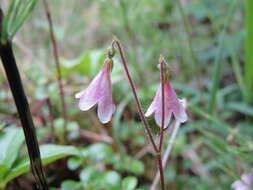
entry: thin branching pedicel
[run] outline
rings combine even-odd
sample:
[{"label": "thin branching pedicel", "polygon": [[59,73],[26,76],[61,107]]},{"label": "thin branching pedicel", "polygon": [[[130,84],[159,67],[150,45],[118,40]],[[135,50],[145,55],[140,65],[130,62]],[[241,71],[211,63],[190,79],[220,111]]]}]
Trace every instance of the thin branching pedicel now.
[{"label": "thin branching pedicel", "polygon": [[[113,40],[106,59],[103,66],[101,70],[86,89],[76,94],[76,98],[80,99],[79,104],[79,108],[84,111],[88,110],[95,105],[98,104],[98,116],[101,123],[106,123],[110,121],[115,110],[115,106],[112,99],[112,87],[111,83],[110,74],[113,66],[112,57],[114,56],[116,49],[118,50],[123,67],[125,72],[133,94],[137,107],[139,115],[146,131],[148,135],[149,139],[156,154],[160,176],[162,190],[165,190],[165,186],[163,166],[162,159],[161,159],[163,140],[164,132],[164,128],[169,124],[172,113],[175,115],[176,119],[180,122],[185,122],[187,119],[187,115],[183,106],[182,100],[178,99],[174,90],[170,85],[168,78],[168,74],[166,69],[164,69],[164,65],[167,65],[165,60],[161,55],[159,62],[160,62],[160,66],[161,84],[159,88],[153,101],[147,111],[145,115],[144,114],[140,101],[137,95],[136,88],[129,72],[121,44],[117,40]],[[156,122],[160,127],[160,141],[159,146],[156,145],[151,131],[145,116],[147,117],[154,113]]]},{"label": "thin branching pedicel", "polygon": [[123,50],[119,42],[120,41],[114,40],[112,43],[112,49],[117,48],[119,52],[122,64],[124,69],[127,76],[127,78],[130,84],[131,89],[133,93],[134,97],[137,107],[140,117],[144,125],[145,129],[146,130],[150,141],[157,156],[158,166],[160,173],[160,178],[161,182],[162,190],[165,190],[164,174],[163,169],[161,157],[161,153],[155,143],[154,140],[153,136],[147,121],[144,115],[144,113],[138,97],[137,94],[135,86],[131,76],[128,69],[126,61],[124,55]]}]

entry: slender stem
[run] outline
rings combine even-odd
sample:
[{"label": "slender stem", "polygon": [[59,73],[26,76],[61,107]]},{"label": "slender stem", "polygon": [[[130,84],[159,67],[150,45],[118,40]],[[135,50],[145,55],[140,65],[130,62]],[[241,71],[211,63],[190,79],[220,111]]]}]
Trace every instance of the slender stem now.
[{"label": "slender stem", "polygon": [[137,107],[140,117],[148,134],[150,140],[153,147],[155,151],[155,152],[159,152],[159,151],[154,141],[154,139],[147,121],[144,115],[143,110],[138,97],[137,94],[135,86],[131,76],[128,69],[126,61],[124,55],[123,50],[120,44],[117,40],[114,40],[112,43],[112,45],[113,47],[115,43],[119,51],[121,60],[128,80],[130,84],[131,89],[133,93],[134,97]]},{"label": "slender stem", "polygon": [[157,157],[159,169],[160,174],[160,178],[162,190],[165,190],[165,185],[164,176],[163,165],[161,157],[161,154],[158,154]]},{"label": "slender stem", "polygon": [[161,93],[162,101],[161,99],[162,109],[162,119],[160,131],[160,137],[159,152],[162,152],[163,139],[164,135],[164,129],[165,113],[165,101],[164,97],[165,99],[164,85],[165,81],[164,80],[164,60],[161,56],[160,65],[160,74],[161,82],[161,86],[162,90],[161,88],[162,94]]},{"label": "slender stem", "polygon": [[[168,145],[164,153],[162,161],[163,167],[164,170],[166,165],[166,164],[168,160],[172,147],[175,141],[176,136],[180,127],[180,122],[176,121],[174,124],[173,128],[174,128],[172,132],[171,136],[169,140]],[[159,172],[157,171],[155,178],[151,186],[151,190],[156,190],[156,187],[158,183],[159,179]]]},{"label": "slender stem", "polygon": [[60,65],[58,50],[58,48],[54,32],[52,19],[48,4],[47,5],[47,0],[43,0],[44,8],[45,10],[48,23],[50,32],[50,37],[52,42],[54,59],[55,59],[55,64],[57,71],[57,76],[58,84],[60,92],[60,96],[62,112],[62,115],[64,119],[64,126],[63,139],[64,141],[66,136],[67,130],[67,117],[66,108],[65,97],[64,88],[62,80],[62,75]]},{"label": "slender stem", "polygon": [[51,127],[50,125],[50,130],[51,134],[52,142],[55,142],[56,137],[55,134],[55,129],[53,115],[53,110],[51,101],[49,97],[46,99],[46,101],[49,113],[49,117],[50,123]]},{"label": "slender stem", "polygon": [[39,148],[38,141],[36,135],[35,127],[33,121],[29,106],[24,90],[19,72],[17,67],[16,62],[12,48],[11,42],[7,41],[6,43],[0,43],[0,55],[6,74],[15,102],[19,115],[25,136],[26,143],[29,155],[31,168],[33,174],[37,185],[37,189],[42,190],[47,190],[49,189],[46,181],[44,173],[42,169],[42,165]]}]

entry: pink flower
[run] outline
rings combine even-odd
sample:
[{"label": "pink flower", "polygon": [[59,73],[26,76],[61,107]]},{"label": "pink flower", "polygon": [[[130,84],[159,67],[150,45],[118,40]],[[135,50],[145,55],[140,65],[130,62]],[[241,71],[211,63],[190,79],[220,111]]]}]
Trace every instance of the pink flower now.
[{"label": "pink flower", "polygon": [[253,170],[252,168],[251,172],[243,174],[241,177],[241,179],[234,182],[231,186],[234,190],[249,190],[253,189],[251,188],[253,184]]},{"label": "pink flower", "polygon": [[115,111],[115,106],[112,99],[112,86],[110,76],[110,74],[113,64],[112,60],[108,58],[108,59],[105,60],[103,67],[97,75],[86,89],[76,94],[75,97],[79,99],[79,108],[84,111],[88,110],[96,104],[98,104],[98,109],[97,111],[98,117],[101,122],[102,123],[106,123],[110,121],[112,117],[112,115]]},{"label": "pink flower", "polygon": [[[175,91],[172,86],[171,88],[168,78],[165,82],[164,87],[165,113],[164,128],[166,128],[169,124],[172,113],[173,113],[177,121],[184,123],[187,119],[187,115],[185,111],[186,104],[184,100],[182,100],[178,99]],[[156,120],[157,125],[161,127],[162,119],[162,91],[161,84],[159,88],[160,89],[158,89],[154,98],[145,115],[147,117],[154,113],[155,117],[155,122]]]}]

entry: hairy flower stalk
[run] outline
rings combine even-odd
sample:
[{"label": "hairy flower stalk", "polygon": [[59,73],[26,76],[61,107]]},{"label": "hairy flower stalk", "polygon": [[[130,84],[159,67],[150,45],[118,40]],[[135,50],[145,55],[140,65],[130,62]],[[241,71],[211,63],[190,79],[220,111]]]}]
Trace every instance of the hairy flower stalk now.
[{"label": "hairy flower stalk", "polygon": [[76,94],[75,97],[80,100],[79,101],[79,107],[82,111],[86,111],[93,107],[97,103],[98,107],[97,111],[98,117],[101,123],[107,123],[111,120],[112,116],[115,111],[115,104],[113,103],[112,96],[112,87],[110,75],[113,66],[113,62],[109,55],[104,62],[103,66],[99,73],[97,75],[86,89]]}]

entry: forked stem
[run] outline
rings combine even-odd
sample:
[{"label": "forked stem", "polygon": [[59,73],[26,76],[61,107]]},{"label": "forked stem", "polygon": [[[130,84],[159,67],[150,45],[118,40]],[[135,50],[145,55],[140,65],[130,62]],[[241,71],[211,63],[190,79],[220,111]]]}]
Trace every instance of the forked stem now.
[{"label": "forked stem", "polygon": [[[163,155],[162,161],[163,167],[164,170],[166,165],[166,164],[169,158],[171,150],[176,138],[178,132],[180,127],[180,122],[176,121],[174,124],[172,133],[169,139],[168,145]],[[156,187],[159,181],[159,172],[157,171],[155,178],[151,186],[151,190],[156,190]]]},{"label": "forked stem", "polygon": [[154,138],[151,131],[147,121],[144,115],[144,113],[138,97],[137,95],[136,88],[134,84],[133,80],[129,72],[125,58],[123,51],[123,49],[121,46],[120,42],[116,40],[113,40],[112,43],[112,47],[118,49],[123,67],[127,76],[130,86],[134,96],[134,99],[136,103],[139,115],[144,125],[144,127],[148,135],[150,141],[156,154],[157,154],[158,168],[159,166],[161,184],[162,190],[165,190],[164,175],[164,174],[161,157],[161,153],[159,149],[159,147],[157,147],[155,143]]}]

